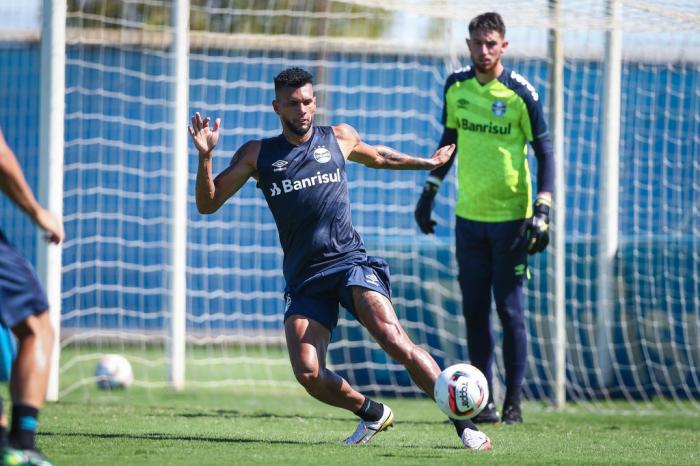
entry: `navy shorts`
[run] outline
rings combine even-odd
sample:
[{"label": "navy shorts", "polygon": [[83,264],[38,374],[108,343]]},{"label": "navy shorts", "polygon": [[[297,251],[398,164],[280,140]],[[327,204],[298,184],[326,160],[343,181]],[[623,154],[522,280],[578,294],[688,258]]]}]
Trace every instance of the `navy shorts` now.
[{"label": "navy shorts", "polygon": [[368,256],[365,261],[350,263],[348,268],[334,271],[326,275],[324,274],[309,281],[299,290],[285,293],[285,309],[284,318],[285,322],[291,315],[300,315],[317,321],[332,331],[336,327],[339,314],[339,304],[348,310],[357,319],[352,298],[352,286],[358,286],[375,291],[391,299],[390,275],[388,264],[382,259],[376,257]]},{"label": "navy shorts", "polygon": [[32,265],[18,253],[9,243],[0,230],[0,323],[8,328],[13,328],[31,316],[40,314],[48,309],[47,299]]}]

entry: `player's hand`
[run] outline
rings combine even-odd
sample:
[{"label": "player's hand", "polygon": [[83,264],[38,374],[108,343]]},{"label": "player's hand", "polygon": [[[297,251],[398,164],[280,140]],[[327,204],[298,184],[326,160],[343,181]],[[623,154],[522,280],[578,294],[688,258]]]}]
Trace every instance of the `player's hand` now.
[{"label": "player's hand", "polygon": [[534,206],[534,216],[529,220],[528,229],[528,248],[527,250],[530,255],[544,251],[549,243],[549,214],[551,203],[549,199],[537,197]]},{"label": "player's hand", "polygon": [[209,126],[211,120],[210,117],[205,117],[203,120],[198,111],[191,119],[192,123],[192,127],[188,126],[188,131],[198,151],[201,156],[209,156],[218,142],[219,136],[220,118],[218,118],[214,121],[213,128]]},{"label": "player's hand", "polygon": [[35,219],[35,223],[46,232],[45,239],[50,242],[56,244],[60,244],[65,238],[65,234],[62,222],[52,215],[48,210],[40,209]]},{"label": "player's hand", "polygon": [[434,208],[434,199],[438,191],[439,185],[429,180],[425,182],[423,190],[415,209],[414,215],[417,223],[421,231],[425,234],[433,234],[436,223],[431,217],[433,206]]},{"label": "player's hand", "polygon": [[430,160],[433,164],[432,169],[436,168],[445,164],[451,157],[456,147],[455,143],[438,148],[432,156]]}]

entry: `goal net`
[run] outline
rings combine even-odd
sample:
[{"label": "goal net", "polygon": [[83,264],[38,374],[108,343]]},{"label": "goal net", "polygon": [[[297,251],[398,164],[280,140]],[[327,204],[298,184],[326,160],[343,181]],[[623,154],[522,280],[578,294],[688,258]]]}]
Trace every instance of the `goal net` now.
[{"label": "goal net", "polygon": [[[222,118],[222,136],[213,162],[216,174],[227,166],[235,149],[248,140],[278,135],[279,122],[269,103],[274,99],[272,78],[285,67],[300,66],[313,73],[318,101],[317,124],[350,123],[370,144],[385,144],[412,155],[430,156],[441,135],[442,90],[447,75],[469,62],[464,39],[470,17],[493,9],[504,15],[510,45],[503,61],[536,86],[548,115],[551,81],[548,30],[561,30],[564,50],[564,121],[563,150],[556,158],[563,167],[563,197],[554,206],[566,210],[564,225],[554,225],[555,239],[545,254],[530,257],[531,278],[526,294],[529,349],[525,394],[529,399],[552,400],[556,376],[554,290],[559,282],[564,288],[566,397],[590,406],[624,409],[626,400],[644,400],[651,410],[657,397],[697,411],[700,406],[700,167],[699,139],[700,15],[696,1],[621,1],[620,21],[610,22],[604,2],[560,1],[557,17],[546,2],[486,2],[408,1],[194,0],[190,1],[189,111]],[[134,367],[136,385],[148,389],[168,386],[170,306],[169,300],[174,131],[184,131],[188,121],[172,124],[174,72],[172,1],[156,0],[113,2],[86,0],[67,2],[64,218],[68,235],[63,254],[61,396],[94,393],[94,364],[104,352],[126,353]],[[282,257],[274,221],[252,180],[215,215],[199,215],[193,203],[197,155],[190,145],[187,230],[186,387],[296,387],[284,346]],[[391,267],[394,308],[411,338],[430,352],[442,366],[468,360],[454,249],[454,209],[457,187],[453,168],[439,192],[434,213],[438,223],[435,236],[421,235],[412,216],[426,173],[372,170],[349,163],[348,175],[353,221],[370,254],[384,257]],[[600,174],[603,163],[602,132],[606,31],[622,34],[617,247],[610,286],[613,291],[609,317],[601,318],[598,283],[602,204],[606,201]],[[364,393],[420,396],[403,367],[387,357],[358,322],[343,310],[329,350],[329,365]],[[502,367],[500,327],[493,312],[497,344],[496,395],[501,396]],[[17,153],[31,163],[30,145],[15,139]],[[0,63],[12,63],[16,49],[0,47]],[[555,253],[564,254],[565,271],[555,272]],[[19,113],[21,104],[1,99],[2,104]],[[29,67],[24,73],[38,79],[38,69]],[[36,43],[30,42],[28,56],[36,53]]]}]

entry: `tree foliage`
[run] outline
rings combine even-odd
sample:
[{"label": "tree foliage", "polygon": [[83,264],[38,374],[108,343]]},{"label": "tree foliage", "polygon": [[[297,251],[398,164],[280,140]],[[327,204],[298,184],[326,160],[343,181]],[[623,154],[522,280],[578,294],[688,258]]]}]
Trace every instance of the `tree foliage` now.
[{"label": "tree foliage", "polygon": [[[190,30],[224,33],[239,33],[277,35],[282,34],[312,36],[363,37],[372,38],[381,37],[392,27],[392,14],[377,8],[369,8],[331,0],[191,0],[190,17]],[[151,26],[168,26],[171,21],[172,0],[150,0],[141,2],[104,0],[68,0],[68,26],[90,28],[128,28],[139,29]]]}]

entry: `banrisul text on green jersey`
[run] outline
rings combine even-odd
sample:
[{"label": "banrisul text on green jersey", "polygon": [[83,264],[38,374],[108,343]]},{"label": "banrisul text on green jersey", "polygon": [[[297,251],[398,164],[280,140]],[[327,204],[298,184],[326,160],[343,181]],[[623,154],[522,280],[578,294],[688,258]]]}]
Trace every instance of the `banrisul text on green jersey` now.
[{"label": "banrisul text on green jersey", "polygon": [[491,121],[487,124],[481,124],[470,122],[467,118],[456,119],[457,126],[459,129],[463,129],[474,132],[479,132],[483,133],[496,134],[509,135],[511,132],[511,128],[512,124],[509,122],[507,126],[494,124]]}]

